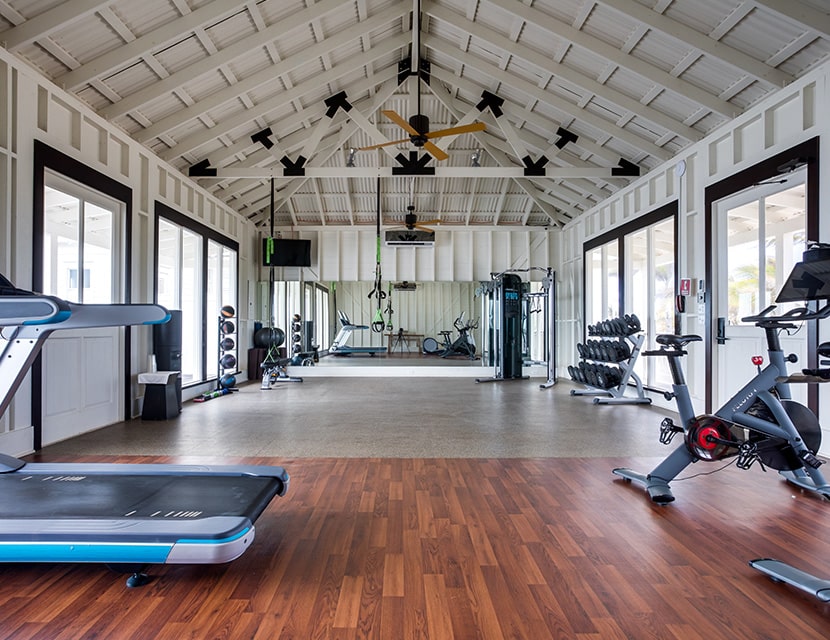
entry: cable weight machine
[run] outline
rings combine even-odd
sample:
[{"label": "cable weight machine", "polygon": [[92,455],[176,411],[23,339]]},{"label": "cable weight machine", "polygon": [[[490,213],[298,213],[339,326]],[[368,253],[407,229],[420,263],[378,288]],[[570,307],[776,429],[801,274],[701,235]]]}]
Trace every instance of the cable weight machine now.
[{"label": "cable weight machine", "polygon": [[[556,381],[555,340],[555,275],[551,268],[531,267],[526,269],[509,270],[491,274],[491,280],[481,284],[480,291],[483,295],[483,317],[488,319],[487,329],[484,337],[490,361],[495,370],[492,378],[476,378],[476,383],[526,379],[530,377],[523,374],[524,365],[542,364],[546,365],[546,381],[539,386],[543,390],[554,385]],[[531,359],[531,315],[537,311],[542,313],[543,347],[543,359]],[[540,292],[530,292],[517,273],[528,273],[535,270],[544,271]]]}]

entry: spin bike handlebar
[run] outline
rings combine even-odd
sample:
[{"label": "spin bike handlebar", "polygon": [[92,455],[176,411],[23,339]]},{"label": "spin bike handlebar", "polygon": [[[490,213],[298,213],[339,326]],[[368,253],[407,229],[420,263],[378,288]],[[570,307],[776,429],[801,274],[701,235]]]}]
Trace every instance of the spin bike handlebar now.
[{"label": "spin bike handlebar", "polygon": [[824,319],[830,316],[830,301],[828,303],[814,311],[805,306],[792,309],[778,316],[769,315],[778,306],[774,305],[770,305],[756,315],[741,318],[741,322],[751,322],[762,328],[774,328],[781,329],[798,328],[792,322],[799,322]]}]

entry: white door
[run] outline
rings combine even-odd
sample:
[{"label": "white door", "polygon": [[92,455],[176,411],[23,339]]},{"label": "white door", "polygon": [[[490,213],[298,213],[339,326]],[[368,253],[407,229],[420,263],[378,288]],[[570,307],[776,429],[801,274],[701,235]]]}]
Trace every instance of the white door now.
[{"label": "white door", "polygon": [[[44,199],[44,272],[43,292],[71,301],[89,304],[121,302],[123,204],[64,178],[47,172]],[[42,364],[42,444],[47,445],[99,427],[120,421],[124,417],[123,327],[104,327],[84,330],[58,331],[52,334],[44,346]]]},{"label": "white door", "polygon": [[[717,251],[713,252],[715,267],[713,344],[715,380],[712,391],[714,408],[720,407],[756,374],[756,368],[750,359],[759,354],[768,363],[764,331],[750,322],[743,322],[742,318],[757,314],[775,302],[775,298],[796,262],[800,261],[806,246],[805,172],[801,171],[752,188],[716,203],[713,212]],[[796,353],[800,363],[806,363],[806,327],[792,333],[781,332],[780,339],[785,354]],[[793,398],[806,404],[806,385],[792,385]],[[774,312],[778,314],[798,304],[778,305]],[[795,364],[796,371],[804,364]]]}]

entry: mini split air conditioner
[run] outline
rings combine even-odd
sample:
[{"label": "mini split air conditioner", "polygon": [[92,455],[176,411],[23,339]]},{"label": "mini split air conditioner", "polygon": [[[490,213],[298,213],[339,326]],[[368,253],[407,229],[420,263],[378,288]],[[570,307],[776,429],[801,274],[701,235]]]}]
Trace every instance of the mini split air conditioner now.
[{"label": "mini split air conditioner", "polygon": [[435,233],[432,231],[427,231],[419,229],[410,230],[406,229],[393,229],[385,231],[385,244],[392,246],[433,246],[435,242]]}]

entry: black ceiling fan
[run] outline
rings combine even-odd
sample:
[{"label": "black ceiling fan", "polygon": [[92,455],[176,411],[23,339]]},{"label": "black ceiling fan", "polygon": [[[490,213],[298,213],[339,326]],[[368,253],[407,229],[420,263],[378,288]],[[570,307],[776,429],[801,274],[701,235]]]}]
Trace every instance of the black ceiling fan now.
[{"label": "black ceiling fan", "polygon": [[[360,148],[363,150],[369,150],[410,142],[417,148],[423,148],[437,160],[445,160],[449,157],[447,153],[430,141],[435,138],[485,130],[487,126],[483,123],[477,122],[430,132],[430,125],[428,116],[424,115],[421,110],[420,73],[412,73],[416,77],[417,103],[417,113],[407,120],[393,110],[384,110],[380,112],[407,132],[410,137]],[[414,0],[413,9],[413,38],[411,60],[420,62],[420,0]],[[420,69],[421,65],[419,64],[413,68]]]},{"label": "black ceiling fan", "polygon": [[442,223],[440,219],[434,219],[421,222],[415,212],[415,178],[413,177],[410,182],[410,203],[407,207],[407,212],[404,216],[403,225],[396,225],[391,228],[393,229],[401,227],[409,231],[414,231],[418,229],[432,233],[434,230],[425,225],[433,225]]}]

